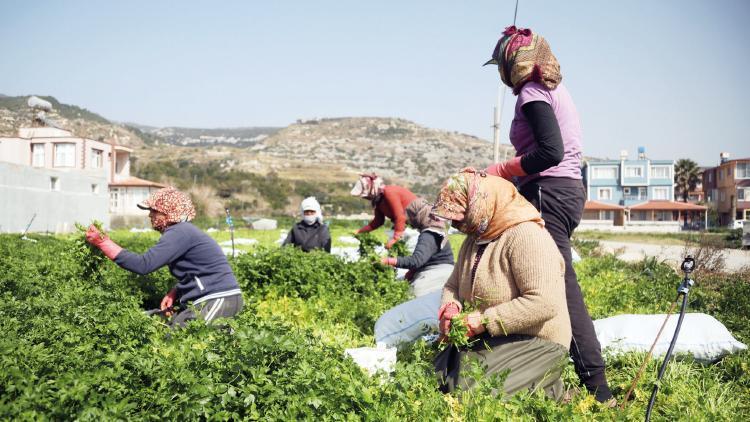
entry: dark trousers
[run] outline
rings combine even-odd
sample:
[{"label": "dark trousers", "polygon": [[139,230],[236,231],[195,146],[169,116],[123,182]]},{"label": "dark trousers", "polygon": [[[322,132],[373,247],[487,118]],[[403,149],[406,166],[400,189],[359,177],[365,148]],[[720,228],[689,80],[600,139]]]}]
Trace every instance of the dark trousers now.
[{"label": "dark trousers", "polygon": [[605,366],[601,353],[601,347],[596,335],[593,323],[586,307],[572,262],[570,238],[581,219],[585,202],[585,189],[581,181],[572,179],[548,177],[536,179],[520,187],[520,193],[541,212],[547,230],[553,238],[564,259],[566,267],[565,276],[566,298],[572,329],[572,337],[570,352],[578,376],[588,390],[595,393],[598,401],[608,400],[612,396],[607,383],[605,372]]}]

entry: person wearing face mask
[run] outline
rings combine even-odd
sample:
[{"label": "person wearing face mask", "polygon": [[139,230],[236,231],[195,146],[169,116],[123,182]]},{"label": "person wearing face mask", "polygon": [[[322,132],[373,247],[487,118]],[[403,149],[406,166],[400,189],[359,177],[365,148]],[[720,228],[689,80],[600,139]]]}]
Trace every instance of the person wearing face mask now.
[{"label": "person wearing face mask", "polygon": [[331,238],[328,227],[323,221],[321,207],[315,197],[309,197],[302,200],[301,207],[302,220],[295,224],[290,231],[283,243],[282,246],[292,245],[301,248],[304,252],[309,252],[315,249],[321,249],[330,253],[331,247]]},{"label": "person wearing face mask", "polygon": [[[218,318],[234,317],[242,310],[243,302],[240,288],[225,255],[215,240],[189,222],[195,217],[195,210],[189,196],[173,187],[167,187],[154,192],[137,207],[148,211],[152,227],[162,234],[157,244],[141,255],[122,248],[91,225],[86,234],[86,240],[101,250],[105,256],[121,267],[140,275],[146,275],[166,266],[178,281],[162,300],[161,309],[166,317],[172,317],[169,324],[173,327],[184,326],[188,321],[200,318],[209,323]],[[172,308],[178,304],[181,310],[172,316]]]},{"label": "person wearing face mask", "polygon": [[467,357],[478,359],[487,375],[508,372],[502,389],[509,396],[519,391],[542,390],[550,397],[559,400],[563,397],[562,370],[567,361],[571,332],[564,285],[565,263],[537,210],[507,180],[468,168],[449,178],[441,190],[432,212],[434,216],[452,222],[453,227],[467,235],[461,247],[453,272],[445,284],[438,314],[440,332],[447,337],[454,318],[470,305],[475,309],[463,317],[472,345],[465,347],[450,345],[435,358],[435,369],[439,376],[442,391],[447,393],[456,388],[470,388],[477,382],[462,368]]}]

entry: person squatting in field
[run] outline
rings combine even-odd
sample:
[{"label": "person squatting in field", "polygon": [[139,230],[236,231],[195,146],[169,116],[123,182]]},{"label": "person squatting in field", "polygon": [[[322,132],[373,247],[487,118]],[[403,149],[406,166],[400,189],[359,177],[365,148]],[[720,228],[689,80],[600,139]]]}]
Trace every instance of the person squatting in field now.
[{"label": "person squatting in field", "polygon": [[452,251],[443,222],[431,216],[432,205],[422,198],[416,198],[407,206],[405,211],[408,225],[420,232],[416,246],[411,256],[401,257],[382,257],[381,263],[391,266],[408,269],[406,278],[410,283],[410,289],[416,298],[443,288],[445,282],[453,270],[454,260]]},{"label": "person squatting in field", "polygon": [[374,212],[374,218],[365,226],[359,229],[356,233],[363,233],[373,231],[383,225],[386,216],[392,220],[394,225],[394,235],[385,245],[388,250],[403,236],[406,226],[406,209],[417,197],[406,188],[394,185],[385,185],[382,178],[374,174],[362,174],[350,192],[352,196],[360,197],[371,201]]},{"label": "person squatting in field", "polygon": [[294,225],[281,246],[286,246],[290,245],[298,247],[304,251],[309,252],[315,249],[321,249],[330,253],[331,249],[331,238],[328,227],[323,221],[321,206],[315,197],[307,197],[301,203],[301,210],[302,220]]},{"label": "person squatting in field", "polygon": [[488,376],[510,370],[503,387],[505,394],[510,395],[523,390],[543,390],[550,397],[560,401],[564,393],[561,374],[567,358],[571,335],[563,282],[565,267],[563,259],[536,209],[507,180],[468,168],[449,178],[441,190],[433,210],[434,215],[452,222],[453,227],[467,235],[461,247],[455,269],[444,287],[438,315],[441,334],[447,336],[454,319],[469,304],[475,309],[464,317],[469,336],[474,342],[468,347],[449,346],[436,357],[435,364],[443,392],[449,392],[456,388],[471,388],[475,383],[462,366],[466,357],[478,359]]},{"label": "person squatting in field", "polygon": [[585,194],[580,167],[582,156],[582,133],[578,113],[570,94],[562,81],[559,65],[546,40],[529,29],[521,29],[511,26],[506,29],[497,44],[488,63],[497,65],[502,82],[512,89],[517,98],[514,117],[510,129],[510,140],[517,152],[516,157],[505,162],[493,164],[486,169],[487,173],[516,181],[519,192],[537,208],[545,222],[545,228],[550,233],[565,261],[565,288],[572,329],[570,352],[578,377],[599,402],[612,402],[613,398],[606,379],[604,362],[592,320],[586,307],[572,262],[570,239],[581,219],[585,200]]},{"label": "person squatting in field", "polygon": [[[86,240],[98,248],[110,259],[123,268],[141,275],[149,274],[166,265],[177,280],[176,284],[162,299],[161,308],[166,316],[172,316],[170,323],[172,327],[184,326],[189,320],[201,318],[208,322],[224,317],[233,317],[241,311],[243,302],[240,288],[225,256],[216,241],[189,222],[196,216],[190,196],[172,187],[167,187],[153,193],[138,207],[149,211],[149,216],[153,228],[162,234],[159,241],[142,256],[122,248],[91,225],[86,234]],[[173,317],[171,310],[178,301],[181,308]]]}]

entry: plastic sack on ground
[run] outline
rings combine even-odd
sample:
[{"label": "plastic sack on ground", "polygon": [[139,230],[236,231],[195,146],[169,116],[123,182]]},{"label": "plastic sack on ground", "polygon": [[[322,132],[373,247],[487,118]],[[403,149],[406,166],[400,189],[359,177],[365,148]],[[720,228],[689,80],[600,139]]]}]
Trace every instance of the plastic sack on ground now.
[{"label": "plastic sack on ground", "polygon": [[[685,315],[673,354],[692,354],[696,360],[709,363],[718,360],[724,356],[747,348],[747,346],[735,339],[723,324],[711,316],[703,313],[689,313]],[[643,315],[624,314],[594,321],[595,330],[602,349],[612,353],[619,353],[631,351],[648,352],[655,339],[658,332],[667,314]],[[673,314],[666,325],[654,349],[654,356],[660,356],[666,354],[680,314]]]},{"label": "plastic sack on ground", "polygon": [[377,348],[367,347],[345,349],[345,354],[351,357],[357,365],[364,369],[372,376],[379,371],[383,371],[389,373],[393,371],[397,359],[396,348],[389,348],[382,344],[378,344]]},{"label": "plastic sack on ground", "polygon": [[438,322],[437,315],[441,299],[442,291],[436,291],[398,305],[385,312],[376,322],[374,330],[376,343],[388,346],[397,346],[403,343],[409,343],[415,341],[421,337],[438,331]]}]

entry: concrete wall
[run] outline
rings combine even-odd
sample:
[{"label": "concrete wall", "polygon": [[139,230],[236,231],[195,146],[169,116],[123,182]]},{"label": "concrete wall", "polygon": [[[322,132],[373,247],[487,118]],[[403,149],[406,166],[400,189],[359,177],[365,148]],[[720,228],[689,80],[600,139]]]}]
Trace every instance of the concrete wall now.
[{"label": "concrete wall", "polygon": [[614,226],[611,222],[603,220],[582,220],[576,230],[578,231],[591,230],[596,230],[612,232],[657,233],[675,233],[681,231],[680,222],[673,222],[631,221],[627,222],[622,226]]},{"label": "concrete wall", "polygon": [[[61,233],[75,230],[75,221],[86,224],[95,219],[103,222],[105,227],[109,227],[108,203],[109,205],[107,180],[103,172],[98,176],[76,172],[37,168],[9,163],[0,162],[0,232],[22,232],[32,217],[36,212],[36,216],[29,230],[33,232],[50,232]],[[59,191],[51,190],[51,177],[58,177]],[[92,185],[98,185],[98,194],[92,193]]]},{"label": "concrete wall", "polygon": [[30,144],[28,140],[18,138],[4,137],[0,137],[0,161],[10,162],[23,165],[30,165]]}]

